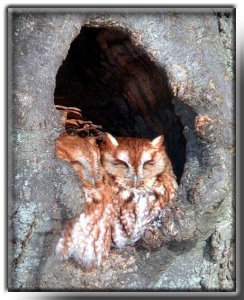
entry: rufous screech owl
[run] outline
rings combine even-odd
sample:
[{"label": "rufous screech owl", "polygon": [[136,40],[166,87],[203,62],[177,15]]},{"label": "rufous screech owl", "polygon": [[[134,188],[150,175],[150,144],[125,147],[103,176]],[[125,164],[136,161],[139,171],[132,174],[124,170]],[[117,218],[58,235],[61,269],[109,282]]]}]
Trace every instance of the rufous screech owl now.
[{"label": "rufous screech owl", "polygon": [[89,137],[82,138],[78,136],[74,136],[66,134],[61,134],[56,142],[56,156],[70,163],[76,171],[83,185],[84,190],[86,207],[84,211],[76,217],[68,221],[65,225],[61,236],[56,247],[56,255],[62,260],[72,259],[81,265],[85,268],[89,268],[95,266],[100,266],[102,259],[108,255],[111,243],[111,230],[114,217],[113,207],[111,193],[111,189],[108,183],[108,179],[100,162],[100,152],[96,144],[95,138]]},{"label": "rufous screech owl", "polygon": [[177,186],[171,163],[166,153],[163,135],[151,140],[139,138],[120,137],[116,138],[106,132],[103,144],[98,148],[94,138],[82,138],[65,134],[61,135],[56,142],[56,156],[69,162],[75,168],[84,187],[86,202],[86,209],[79,216],[67,222],[56,248],[56,255],[63,259],[71,258],[86,268],[100,265],[103,258],[108,255],[111,245],[118,248],[122,248],[128,245],[132,245],[142,238],[145,232],[151,228],[160,227],[164,219],[164,208],[173,200]]},{"label": "rufous screech owl", "polygon": [[112,239],[113,243],[116,247],[121,248],[127,245],[132,245],[140,239],[146,230],[156,226],[160,226],[163,218],[164,208],[167,204],[173,200],[177,187],[177,183],[173,172],[171,163],[166,153],[162,135],[151,141],[147,139],[125,137],[115,138],[111,135],[107,134],[101,150],[101,160],[104,168],[109,177],[111,187],[112,187],[113,202],[115,213],[115,219],[112,228]]}]

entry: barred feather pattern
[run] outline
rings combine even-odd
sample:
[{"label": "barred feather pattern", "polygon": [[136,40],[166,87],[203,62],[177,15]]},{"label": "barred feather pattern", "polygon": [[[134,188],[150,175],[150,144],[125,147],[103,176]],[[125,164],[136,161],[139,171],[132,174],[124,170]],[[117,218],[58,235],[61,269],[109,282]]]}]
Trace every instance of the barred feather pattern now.
[{"label": "barred feather pattern", "polygon": [[164,225],[164,227],[171,226],[170,230],[173,235],[177,232],[173,222],[165,222],[166,210],[166,206],[173,201],[177,185],[170,161],[163,145],[163,137],[161,136],[151,141],[145,139],[131,138],[115,138],[108,133],[101,152],[102,164],[109,177],[112,188],[113,199],[115,214],[115,219],[112,228],[112,242],[115,247],[122,248],[128,245],[132,245],[142,238],[146,230]]},{"label": "barred feather pattern", "polygon": [[98,148],[94,139],[90,138],[81,138],[78,136],[73,136],[66,134],[62,134],[56,142],[56,155],[60,158],[68,162],[73,166],[82,182],[84,188],[85,200],[85,210],[65,224],[62,235],[57,244],[55,249],[56,255],[60,260],[73,260],[84,268],[99,267],[102,261],[109,253],[111,242],[111,228],[114,217],[114,212],[111,193],[111,189],[108,183],[107,176],[100,163],[100,153]]},{"label": "barred feather pattern", "polygon": [[62,260],[73,260],[84,268],[99,267],[104,259],[108,256],[111,246],[122,248],[128,245],[133,245],[145,236],[146,232],[154,228],[159,228],[163,225],[170,233],[175,234],[175,229],[168,206],[173,201],[177,185],[170,161],[166,153],[163,143],[162,135],[151,141],[146,139],[128,138],[115,138],[109,134],[105,135],[104,144],[99,148],[93,138],[84,138],[63,134],[56,140],[56,155],[73,166],[83,184],[85,195],[85,210],[65,224],[61,237],[56,246],[56,256]]},{"label": "barred feather pattern", "polygon": [[109,253],[111,242],[111,222],[114,218],[113,213],[113,207],[109,190],[107,185],[107,187],[101,191],[90,192],[86,192],[88,197],[86,203],[86,209],[77,217],[68,221],[65,226],[56,248],[56,255],[62,260],[72,259],[84,268],[99,267],[102,261]]}]

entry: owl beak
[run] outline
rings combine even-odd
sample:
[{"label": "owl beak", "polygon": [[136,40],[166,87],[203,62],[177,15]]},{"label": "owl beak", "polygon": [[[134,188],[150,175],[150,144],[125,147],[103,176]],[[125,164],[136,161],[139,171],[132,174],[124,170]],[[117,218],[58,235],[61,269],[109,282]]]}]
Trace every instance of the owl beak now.
[{"label": "owl beak", "polygon": [[95,186],[95,179],[96,178],[92,177],[88,179],[89,184],[92,184],[90,185]]},{"label": "owl beak", "polygon": [[139,182],[138,177],[139,176],[135,175],[133,177],[133,182],[134,186],[137,186],[138,184],[138,180]]}]

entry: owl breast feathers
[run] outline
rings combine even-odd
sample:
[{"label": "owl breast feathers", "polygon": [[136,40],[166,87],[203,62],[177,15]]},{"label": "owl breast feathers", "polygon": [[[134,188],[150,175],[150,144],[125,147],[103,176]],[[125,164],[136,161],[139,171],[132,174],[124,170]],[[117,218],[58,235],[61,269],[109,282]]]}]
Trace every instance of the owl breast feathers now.
[{"label": "owl breast feathers", "polygon": [[166,153],[163,141],[163,136],[159,136],[151,141],[146,139],[123,137],[116,138],[107,133],[104,138],[104,142],[99,149],[93,138],[81,138],[77,136],[61,135],[56,142],[56,156],[69,162],[75,169],[84,186],[86,206],[85,211],[75,218],[67,223],[64,229],[63,234],[56,247],[56,254],[63,259],[72,258],[85,267],[100,266],[102,259],[108,255],[111,245],[120,248],[136,243],[144,235],[145,231],[154,227],[160,227],[164,219],[164,207],[173,200],[177,185],[170,161]]},{"label": "owl breast feathers", "polygon": [[134,138],[115,138],[109,134],[107,134],[101,150],[101,158],[102,164],[109,178],[112,189],[114,208],[115,206],[115,220],[112,229],[112,238],[114,245],[120,248],[134,243],[139,240],[147,229],[156,224],[161,222],[163,209],[168,202],[172,201],[177,185],[170,161],[166,153],[162,136],[157,137],[152,141],[146,139]]}]

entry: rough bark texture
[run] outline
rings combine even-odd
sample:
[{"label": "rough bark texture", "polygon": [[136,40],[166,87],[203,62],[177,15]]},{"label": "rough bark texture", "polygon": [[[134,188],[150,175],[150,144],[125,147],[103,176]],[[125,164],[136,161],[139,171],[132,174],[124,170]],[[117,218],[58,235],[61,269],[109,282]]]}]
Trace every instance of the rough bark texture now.
[{"label": "rough bark texture", "polygon": [[[234,122],[233,51],[234,16],[231,11],[217,14],[215,9],[200,13],[193,13],[160,9],[154,12],[129,12],[127,8],[117,13],[106,10],[90,12],[78,9],[74,12],[61,13],[9,9],[9,54],[10,83],[8,112],[9,126],[9,288],[20,290],[54,289],[101,290],[191,290],[204,291],[214,290],[235,291],[235,234],[234,159]],[[164,68],[168,78],[175,113],[181,122],[186,143],[186,158],[177,197],[178,204],[186,211],[180,229],[180,234],[173,240],[153,251],[132,247],[122,250],[113,249],[107,259],[99,270],[84,271],[70,262],[62,263],[55,261],[54,248],[59,238],[63,222],[81,210],[82,187],[71,167],[54,157],[54,141],[63,129],[59,113],[54,106],[54,93],[56,86],[56,76],[73,40],[79,35],[82,26],[89,23],[124,28],[140,36],[139,43],[152,58],[152,62]]]}]

